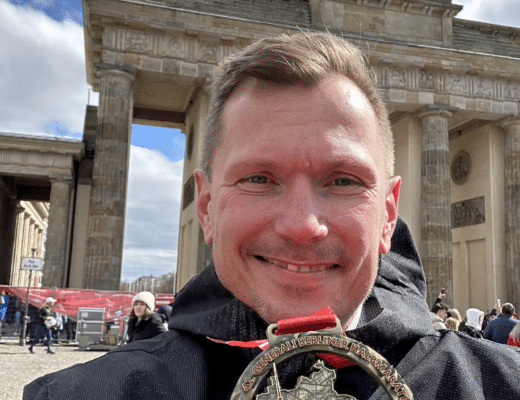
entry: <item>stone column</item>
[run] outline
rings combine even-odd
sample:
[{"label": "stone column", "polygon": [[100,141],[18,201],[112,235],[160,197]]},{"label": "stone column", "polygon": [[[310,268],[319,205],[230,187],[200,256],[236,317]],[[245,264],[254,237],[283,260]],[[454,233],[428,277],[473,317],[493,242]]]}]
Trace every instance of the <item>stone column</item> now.
[{"label": "stone column", "polygon": [[51,179],[51,190],[47,234],[45,260],[43,269],[42,284],[46,287],[65,287],[65,281],[66,259],[70,204],[71,179]]},{"label": "stone column", "polygon": [[452,114],[445,109],[429,108],[418,115],[422,122],[421,201],[421,255],[427,283],[427,304],[432,305],[442,288],[446,288],[446,303],[451,304],[453,300],[452,236],[451,231],[451,208],[450,185],[449,149],[448,119]]},{"label": "stone column", "polygon": [[23,235],[25,219],[24,214],[24,208],[18,203],[15,210],[15,233],[13,241],[14,242],[12,259],[11,268],[14,273],[11,279],[11,285],[16,286],[22,286],[27,285],[27,281],[23,282],[23,274],[20,268],[23,249]]},{"label": "stone column", "polygon": [[119,290],[122,262],[128,169],[133,103],[132,83],[135,75],[127,70],[111,69],[104,69],[97,72],[100,79],[100,89],[98,113],[98,122],[89,211],[86,255],[83,282],[83,287],[102,290]]},{"label": "stone column", "polygon": [[516,306],[520,305],[520,117],[516,116],[505,121],[502,125],[505,131],[505,189],[504,193],[505,211],[506,258],[507,302],[510,302]]},{"label": "stone column", "polygon": [[0,258],[0,284],[10,285],[12,270],[12,255],[14,244],[14,240],[16,216],[16,208],[17,200],[11,193],[7,192],[3,195],[0,191],[0,208],[1,212],[0,217],[0,254],[2,255]]}]

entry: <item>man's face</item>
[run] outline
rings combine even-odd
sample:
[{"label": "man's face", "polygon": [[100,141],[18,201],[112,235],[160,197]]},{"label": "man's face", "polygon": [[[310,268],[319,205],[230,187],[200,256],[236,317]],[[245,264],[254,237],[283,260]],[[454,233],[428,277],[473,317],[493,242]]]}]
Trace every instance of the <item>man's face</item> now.
[{"label": "man's face", "polygon": [[447,316],[447,311],[443,309],[440,309],[437,314],[440,315],[438,316],[444,320],[446,319],[448,315]]},{"label": "man's face", "polygon": [[221,283],[240,300],[255,310],[267,322],[310,314],[329,305],[345,324],[371,290],[378,269],[378,253],[388,252],[396,220],[400,178],[385,179],[384,151],[380,143],[376,117],[364,94],[348,78],[333,76],[316,85],[311,87],[282,87],[255,80],[246,83],[233,94],[224,108],[222,119],[222,139],[213,161],[213,175],[211,184],[203,171],[197,170],[195,176],[198,188],[197,211],[208,244],[212,244],[216,271]]}]

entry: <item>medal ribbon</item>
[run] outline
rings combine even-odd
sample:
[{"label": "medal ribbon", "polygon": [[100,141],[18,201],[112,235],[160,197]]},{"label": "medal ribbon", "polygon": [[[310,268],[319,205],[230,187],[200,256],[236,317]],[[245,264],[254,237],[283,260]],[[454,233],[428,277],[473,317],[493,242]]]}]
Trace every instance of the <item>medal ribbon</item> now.
[{"label": "medal ribbon", "polygon": [[[309,316],[292,318],[278,321],[277,324],[278,329],[276,330],[275,335],[281,335],[332,328],[336,325],[336,316],[330,307],[328,306]],[[258,347],[263,350],[267,349],[269,345],[267,339],[257,340],[245,342],[243,341],[226,341],[207,337],[212,341],[238,347],[251,348]],[[318,356],[338,369],[349,366],[356,365],[354,362],[333,354],[323,353],[317,353]],[[344,330],[342,334],[346,336]]]}]

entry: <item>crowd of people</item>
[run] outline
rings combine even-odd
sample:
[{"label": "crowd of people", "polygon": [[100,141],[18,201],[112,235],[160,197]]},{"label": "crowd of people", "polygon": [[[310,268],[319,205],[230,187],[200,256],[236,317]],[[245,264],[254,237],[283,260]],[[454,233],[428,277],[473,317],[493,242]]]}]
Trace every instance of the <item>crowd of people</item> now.
[{"label": "crowd of people", "polygon": [[55,311],[52,306],[57,301],[51,297],[47,298],[40,307],[29,304],[27,311],[27,319],[25,334],[23,338],[23,322],[26,306],[23,300],[4,291],[0,295],[0,341],[3,335],[7,334],[11,337],[15,336],[29,344],[33,342],[38,332],[41,336],[44,323],[41,317],[42,308],[48,309],[49,317],[52,317],[52,324],[48,325],[49,334],[51,338],[51,344],[64,343],[69,343],[75,340],[76,334],[77,321]]},{"label": "crowd of people", "polygon": [[[54,355],[53,344],[62,343],[67,344],[75,341],[76,335],[77,321],[55,311],[54,306],[57,300],[51,297],[47,298],[40,307],[29,304],[27,321],[25,333],[25,338],[23,338],[23,318],[25,311],[25,303],[18,298],[3,291],[0,294],[0,342],[3,334],[8,333],[9,337],[17,336],[27,344],[29,352],[34,353],[34,346],[41,343],[47,347],[47,353]],[[119,343],[130,343],[137,340],[147,339],[166,331],[172,305],[163,305],[156,311],[154,294],[147,292],[140,292],[133,299],[131,312],[128,316],[122,315],[121,308],[116,314],[115,321],[106,323],[119,326],[123,321],[127,321],[127,330],[124,337],[120,339]]]},{"label": "crowd of people", "polygon": [[437,330],[446,329],[463,332],[475,338],[483,338],[498,343],[520,347],[520,325],[514,306],[510,303],[501,304],[499,298],[493,308],[489,309],[486,313],[476,308],[468,308],[464,317],[462,317],[459,311],[442,302],[446,295],[442,290],[432,307],[430,315],[431,316],[432,328]]}]

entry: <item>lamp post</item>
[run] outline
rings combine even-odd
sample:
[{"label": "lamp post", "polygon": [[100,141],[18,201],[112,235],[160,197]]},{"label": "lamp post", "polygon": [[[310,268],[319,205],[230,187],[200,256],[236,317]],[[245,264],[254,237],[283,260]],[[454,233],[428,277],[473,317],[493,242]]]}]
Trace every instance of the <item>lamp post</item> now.
[{"label": "lamp post", "polygon": [[[32,275],[32,268],[29,273],[28,285],[26,299],[25,306],[25,310],[23,320],[22,336],[21,337],[19,343],[20,347],[25,345],[26,332],[27,326],[27,318],[29,303],[29,295],[31,283]],[[36,250],[37,249],[33,248],[31,250],[32,254],[32,258],[34,258]]]}]

